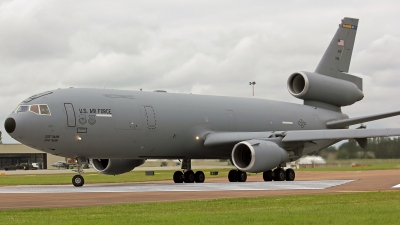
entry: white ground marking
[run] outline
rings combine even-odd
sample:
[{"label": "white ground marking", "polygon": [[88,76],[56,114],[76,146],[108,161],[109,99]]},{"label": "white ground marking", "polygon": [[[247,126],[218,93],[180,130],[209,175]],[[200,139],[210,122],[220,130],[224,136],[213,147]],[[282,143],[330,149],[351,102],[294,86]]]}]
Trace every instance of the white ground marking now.
[{"label": "white ground marking", "polygon": [[0,187],[0,193],[79,193],[102,192],[157,192],[180,191],[228,191],[241,190],[245,191],[254,190],[277,190],[324,189],[348,183],[355,180],[323,180],[321,181],[303,181],[281,182],[249,182],[241,183],[237,182],[233,183],[187,183],[177,184],[173,183],[169,184],[131,184],[133,183],[125,184],[93,184],[85,185],[82,187],[75,187],[72,185],[34,185],[8,186]]},{"label": "white ground marking", "polygon": [[392,187],[393,188],[400,188],[400,184],[398,184]]}]

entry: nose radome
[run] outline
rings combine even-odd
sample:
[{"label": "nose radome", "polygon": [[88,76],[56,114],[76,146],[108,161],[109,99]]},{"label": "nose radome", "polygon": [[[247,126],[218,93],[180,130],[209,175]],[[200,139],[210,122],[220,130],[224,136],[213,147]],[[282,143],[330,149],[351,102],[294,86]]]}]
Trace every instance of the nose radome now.
[{"label": "nose radome", "polygon": [[13,133],[16,127],[16,123],[14,119],[10,117],[8,118],[7,118],[4,124],[5,129],[9,134]]}]

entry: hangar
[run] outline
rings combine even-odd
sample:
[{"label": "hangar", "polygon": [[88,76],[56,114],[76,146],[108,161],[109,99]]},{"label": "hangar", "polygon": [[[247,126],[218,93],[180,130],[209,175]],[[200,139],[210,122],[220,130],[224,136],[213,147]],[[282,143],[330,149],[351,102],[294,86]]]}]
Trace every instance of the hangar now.
[{"label": "hangar", "polygon": [[50,166],[54,163],[60,161],[65,161],[64,157],[57,156],[47,153],[42,152],[27,146],[20,144],[0,144],[0,169],[3,169],[5,166],[21,164],[22,163],[30,163],[28,164],[37,163],[42,163],[44,169],[55,169],[57,168]]}]

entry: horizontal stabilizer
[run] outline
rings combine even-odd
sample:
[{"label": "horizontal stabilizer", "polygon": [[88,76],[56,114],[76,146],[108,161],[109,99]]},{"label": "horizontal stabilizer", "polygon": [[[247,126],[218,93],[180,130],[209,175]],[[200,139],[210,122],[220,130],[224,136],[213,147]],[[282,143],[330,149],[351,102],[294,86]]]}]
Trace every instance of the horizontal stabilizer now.
[{"label": "horizontal stabilizer", "polygon": [[395,116],[400,115],[400,111],[393,111],[395,112],[390,112],[377,114],[373,115],[358,117],[340,120],[332,121],[327,122],[327,128],[333,129],[342,128],[349,126],[366,122],[373,121],[381,119]]},{"label": "horizontal stabilizer", "polygon": [[386,137],[393,136],[400,136],[400,128],[396,128],[392,129],[343,129],[321,130],[315,130],[293,131],[287,131],[285,137],[281,140],[285,142],[294,141],[303,141],[326,140],[338,140],[358,138]]}]

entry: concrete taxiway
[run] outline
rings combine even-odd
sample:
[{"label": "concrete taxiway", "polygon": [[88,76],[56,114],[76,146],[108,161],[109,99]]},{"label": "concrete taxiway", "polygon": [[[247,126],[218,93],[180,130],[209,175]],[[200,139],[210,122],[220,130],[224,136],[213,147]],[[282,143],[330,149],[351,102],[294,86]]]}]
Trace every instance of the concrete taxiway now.
[{"label": "concrete taxiway", "polygon": [[340,171],[318,172],[296,172],[296,182],[259,182],[263,179],[261,175],[249,176],[247,183],[229,183],[226,178],[206,178],[206,183],[200,184],[175,184],[170,181],[139,183],[109,184],[91,184],[78,188],[71,185],[5,186],[0,186],[0,210],[12,209],[92,206],[131,203],[176,201],[205,199],[251,197],[279,196],[294,195],[325,194],[382,191],[400,191],[400,169],[375,171]]},{"label": "concrete taxiway", "polygon": [[101,192],[105,193],[110,192],[177,192],[200,191],[256,191],[279,190],[301,190],[324,189],[352,182],[354,180],[325,180],[321,181],[304,181],[282,182],[257,182],[235,183],[220,183],[222,182],[211,183],[171,184],[145,184],[141,183],[137,184],[98,184],[86,185],[82,187],[75,188],[70,185],[34,185],[10,186],[0,187],[0,193],[70,193],[97,193]]}]

